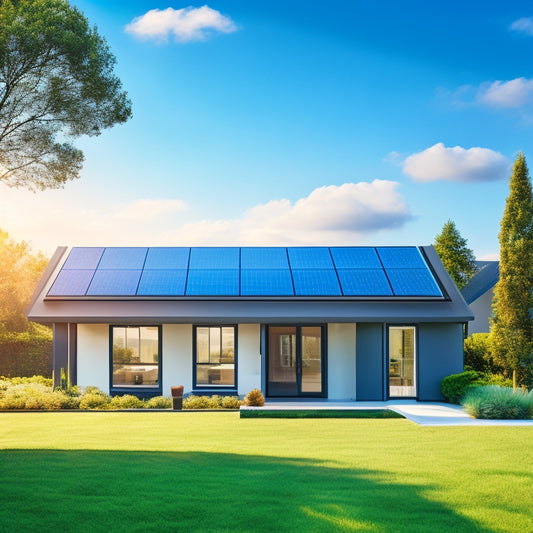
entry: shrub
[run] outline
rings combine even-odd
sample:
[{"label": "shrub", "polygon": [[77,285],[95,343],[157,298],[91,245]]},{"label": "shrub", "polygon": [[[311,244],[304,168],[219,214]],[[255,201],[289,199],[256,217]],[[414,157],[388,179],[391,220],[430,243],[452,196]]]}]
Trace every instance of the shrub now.
[{"label": "shrub", "polygon": [[254,389],[245,396],[244,403],[247,406],[263,406],[265,402],[264,397],[262,393],[259,389]]},{"label": "shrub", "polygon": [[533,407],[533,393],[525,393],[521,390],[514,391],[510,388],[491,385],[470,388],[466,393],[464,398],[461,403],[468,413],[476,418],[485,419],[527,419],[531,418]]},{"label": "shrub", "polygon": [[453,374],[445,377],[441,383],[441,392],[446,400],[451,403],[459,403],[464,396],[468,388],[477,382],[482,376],[477,372],[472,370],[468,370],[458,374]]},{"label": "shrub", "polygon": [[118,396],[114,396],[109,404],[108,408],[113,409],[130,409],[134,408],[136,409],[144,407],[144,402],[137,397],[129,394]]},{"label": "shrub", "polygon": [[183,400],[183,409],[206,409],[210,408],[210,398],[207,396],[201,396],[191,395]]},{"label": "shrub", "polygon": [[162,396],[151,397],[145,404],[145,407],[151,409],[167,409],[172,407],[172,399]]},{"label": "shrub", "polygon": [[101,391],[97,392],[86,392],[82,397],[80,401],[79,408],[82,409],[106,409],[110,402],[110,397],[102,392]]},{"label": "shrub", "polygon": [[242,403],[240,399],[236,396],[225,396],[222,400],[222,408],[227,409],[239,409]]}]

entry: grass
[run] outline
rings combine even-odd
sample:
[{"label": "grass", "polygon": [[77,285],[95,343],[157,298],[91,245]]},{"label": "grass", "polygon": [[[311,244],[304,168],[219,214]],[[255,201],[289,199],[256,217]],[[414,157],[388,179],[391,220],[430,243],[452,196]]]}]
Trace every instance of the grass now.
[{"label": "grass", "polygon": [[84,412],[76,413],[0,413],[1,532],[53,531],[74,532],[258,532],[310,532],[345,531],[384,532],[533,532],[533,510],[530,504],[533,481],[533,427],[420,427],[405,419],[358,420],[354,419],[240,419],[238,413],[106,412]]},{"label": "grass", "polygon": [[329,409],[324,410],[316,409],[312,409],[300,410],[296,409],[284,410],[271,409],[265,410],[241,409],[240,414],[241,418],[306,418],[351,418],[378,419],[389,418],[404,418],[403,416],[389,409],[359,409],[355,410]]}]

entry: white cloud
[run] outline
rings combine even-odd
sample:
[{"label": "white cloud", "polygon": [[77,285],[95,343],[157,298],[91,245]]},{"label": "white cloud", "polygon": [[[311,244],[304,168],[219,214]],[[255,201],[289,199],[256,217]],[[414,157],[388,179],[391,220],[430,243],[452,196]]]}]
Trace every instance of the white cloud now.
[{"label": "white cloud", "polygon": [[449,148],[445,147],[443,143],[438,143],[423,151],[410,156],[405,159],[402,171],[416,181],[427,182],[440,180],[464,182],[477,182],[492,181],[505,178],[508,174],[510,161],[500,153],[486,148],[475,147],[468,149],[457,146]]},{"label": "white cloud", "polygon": [[327,186],[316,189],[308,196],[300,199],[293,203],[286,199],[275,200],[250,208],[239,218],[231,220],[206,220],[186,224],[174,233],[174,241],[200,244],[283,245],[298,245],[353,244],[358,242],[366,235],[373,232],[400,227],[413,218],[403,198],[397,191],[399,183],[385,180],[374,180],[373,182],[347,183],[340,186]]},{"label": "white cloud", "polygon": [[201,41],[216,33],[230,33],[236,31],[237,27],[233,21],[219,12],[205,5],[199,8],[188,7],[176,10],[170,7],[164,10],[154,9],[135,19],[125,27],[126,31],[141,39],[151,39],[166,41],[169,35],[173,35],[175,40],[180,42]]},{"label": "white cloud", "polygon": [[516,31],[520,33],[524,33],[527,35],[533,36],[533,18],[529,17],[523,17],[513,22],[510,26],[510,30]]},{"label": "white cloud", "polygon": [[500,81],[488,82],[480,85],[477,95],[477,101],[481,103],[494,107],[505,108],[519,108],[533,102],[533,79],[528,79],[521,77],[508,81]]}]

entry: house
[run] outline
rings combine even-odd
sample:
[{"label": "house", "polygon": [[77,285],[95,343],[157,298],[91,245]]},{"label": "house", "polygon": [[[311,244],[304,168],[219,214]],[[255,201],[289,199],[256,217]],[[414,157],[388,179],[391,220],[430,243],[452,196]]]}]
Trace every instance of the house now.
[{"label": "house", "polygon": [[474,315],[474,320],[468,324],[468,334],[479,333],[487,333],[491,330],[489,320],[492,315],[492,302],[494,295],[494,288],[499,279],[499,261],[484,261],[475,263],[479,269],[466,286],[461,290],[463,297]]},{"label": "house", "polygon": [[31,320],[53,324],[55,380],[59,380],[60,368],[67,371],[73,384],[97,386],[110,394],[169,395],[171,386],[183,384],[186,392],[201,394],[244,394],[257,387],[269,398],[318,398],[380,401],[395,397],[440,400],[440,382],[446,375],[463,371],[463,325],[474,317],[432,247],[407,247],[202,247],[58,248],[38,285],[27,313]]}]

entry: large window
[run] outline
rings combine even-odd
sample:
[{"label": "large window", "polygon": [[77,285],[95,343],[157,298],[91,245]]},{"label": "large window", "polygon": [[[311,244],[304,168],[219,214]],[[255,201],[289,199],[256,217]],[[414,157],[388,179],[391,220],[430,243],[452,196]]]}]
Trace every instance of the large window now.
[{"label": "large window", "polygon": [[195,387],[202,388],[236,388],[235,371],[235,346],[236,328],[233,326],[226,327],[212,326],[210,327],[198,326],[195,329]]},{"label": "large window", "polygon": [[156,326],[150,327],[112,327],[112,387],[159,388],[160,358],[160,328]]},{"label": "large window", "polygon": [[389,329],[389,393],[390,397],[416,397],[416,368],[415,327],[409,326],[402,327],[392,326]]}]

